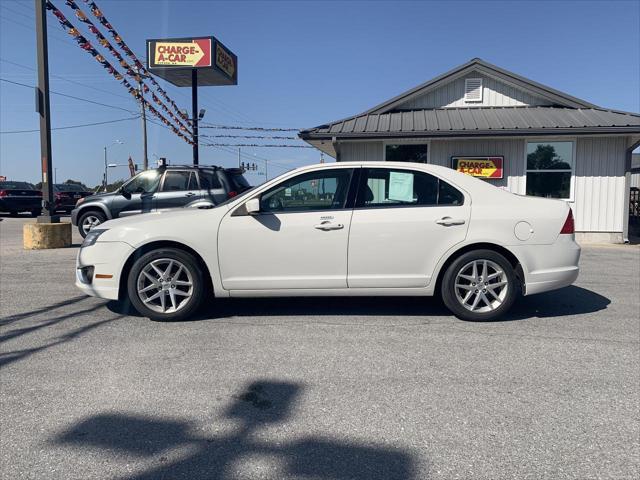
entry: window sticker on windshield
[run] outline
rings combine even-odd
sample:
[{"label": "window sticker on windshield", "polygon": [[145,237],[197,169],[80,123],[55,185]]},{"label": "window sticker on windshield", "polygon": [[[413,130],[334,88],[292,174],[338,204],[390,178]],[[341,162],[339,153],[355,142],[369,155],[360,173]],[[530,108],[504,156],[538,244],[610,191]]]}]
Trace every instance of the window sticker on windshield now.
[{"label": "window sticker on windshield", "polygon": [[408,202],[413,202],[413,184],[414,176],[412,173],[390,172],[389,177],[389,191],[388,196],[389,200]]}]

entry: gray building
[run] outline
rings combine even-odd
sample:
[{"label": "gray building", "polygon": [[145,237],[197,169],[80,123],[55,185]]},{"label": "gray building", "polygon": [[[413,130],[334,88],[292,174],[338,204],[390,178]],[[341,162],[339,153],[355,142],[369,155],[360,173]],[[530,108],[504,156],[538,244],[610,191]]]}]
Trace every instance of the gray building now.
[{"label": "gray building", "polygon": [[339,161],[376,161],[395,160],[445,165],[483,178],[488,182],[518,194],[561,198],[570,203],[574,212],[577,236],[580,241],[622,242],[627,240],[629,224],[629,199],[632,151],[640,145],[640,114],[609,110],[543,85],[478,59],[473,60],[357,115],[301,131],[299,137]]}]

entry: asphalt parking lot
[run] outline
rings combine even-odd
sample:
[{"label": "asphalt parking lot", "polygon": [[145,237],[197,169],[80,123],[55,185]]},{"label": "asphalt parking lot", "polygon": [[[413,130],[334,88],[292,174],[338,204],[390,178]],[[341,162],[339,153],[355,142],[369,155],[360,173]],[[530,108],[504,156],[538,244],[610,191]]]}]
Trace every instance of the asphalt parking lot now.
[{"label": "asphalt parking lot", "polygon": [[479,324],[463,322],[449,315],[438,300],[409,298],[216,300],[193,322],[157,323],[129,314],[118,304],[83,296],[73,287],[76,247],[49,251],[23,251],[21,238],[24,219],[5,218],[0,223],[0,346],[0,453],[2,479],[312,479],[316,480],[437,479],[553,479],[638,478],[640,461],[640,249],[636,246],[593,246],[583,249],[582,271],[575,286],[521,300],[507,321]]}]

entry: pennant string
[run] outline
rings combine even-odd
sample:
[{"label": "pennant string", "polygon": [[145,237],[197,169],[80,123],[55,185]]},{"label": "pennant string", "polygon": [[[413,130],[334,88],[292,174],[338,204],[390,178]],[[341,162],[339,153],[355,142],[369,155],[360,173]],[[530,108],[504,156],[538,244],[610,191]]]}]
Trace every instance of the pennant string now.
[{"label": "pennant string", "polygon": [[177,135],[193,146],[194,142],[181,131],[186,131],[191,135],[182,124],[180,130],[163,116],[147,99],[143,98],[138,89],[135,88],[116,68],[111,65],[71,23],[57,7],[47,0],[46,8],[51,11],[65,31],[72,36],[81,48],[93,56],[95,60],[99,63],[117,80],[121,82],[132,96],[144,106],[150,112]]}]

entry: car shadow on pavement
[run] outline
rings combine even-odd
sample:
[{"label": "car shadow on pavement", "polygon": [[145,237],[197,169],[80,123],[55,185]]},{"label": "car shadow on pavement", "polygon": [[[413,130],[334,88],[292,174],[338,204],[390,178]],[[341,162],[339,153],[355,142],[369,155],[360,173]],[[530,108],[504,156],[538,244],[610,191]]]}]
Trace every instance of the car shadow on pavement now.
[{"label": "car shadow on pavement", "polygon": [[[237,317],[294,316],[298,317],[335,316],[400,316],[449,317],[453,316],[438,297],[288,297],[284,298],[224,298],[216,299],[204,306],[190,321],[214,320]],[[502,318],[493,322],[502,322],[540,318],[587,314],[606,309],[611,302],[608,298],[592,291],[578,286],[570,286],[562,289],[530,296],[518,298],[512,310]],[[106,306],[114,313],[139,316],[127,302],[119,302],[111,301]]]},{"label": "car shadow on pavement", "polygon": [[[279,424],[278,431],[283,432],[303,388],[302,384],[270,379],[252,381],[239,394],[231,396],[231,400],[219,421],[236,423],[234,429],[222,429],[225,433],[213,436],[199,433],[202,429],[188,421],[110,412],[96,415],[80,421],[53,439],[53,444],[69,446],[79,450],[97,449],[102,455],[109,451],[131,466],[133,456],[146,464],[153,463],[147,470],[121,478],[141,480],[185,478],[190,480],[211,479],[249,478],[257,473],[249,460],[264,459],[279,472],[275,475],[261,478],[281,478],[343,480],[414,480],[416,460],[413,455],[405,450],[311,435],[287,439],[278,434],[277,440],[268,440],[265,429]],[[187,456],[171,456],[171,450],[180,449],[184,452],[188,446]],[[94,475],[112,478],[113,472],[95,471]],[[265,464],[260,462],[256,465],[261,471]],[[98,468],[106,463],[102,461],[94,464]]]}]

